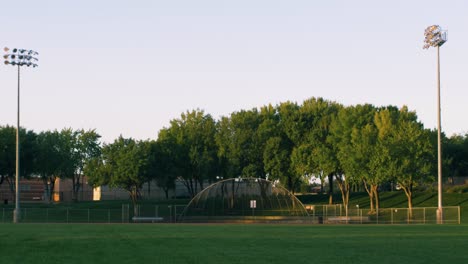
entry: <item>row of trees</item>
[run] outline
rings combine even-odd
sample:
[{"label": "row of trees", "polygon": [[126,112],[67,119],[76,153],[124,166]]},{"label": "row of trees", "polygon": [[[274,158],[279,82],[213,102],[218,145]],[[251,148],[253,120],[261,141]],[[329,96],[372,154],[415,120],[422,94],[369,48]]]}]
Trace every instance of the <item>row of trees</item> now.
[{"label": "row of trees", "polygon": [[[195,196],[206,184],[215,181],[217,177],[227,178],[240,177],[257,177],[280,181],[289,190],[296,191],[303,182],[308,182],[312,177],[319,178],[323,182],[336,183],[342,195],[343,203],[347,209],[351,186],[362,185],[369,195],[372,211],[379,207],[379,186],[390,181],[399,183],[408,198],[408,207],[412,207],[413,188],[417,185],[433,180],[436,170],[436,133],[423,127],[415,113],[404,107],[377,107],[369,105],[346,106],[319,98],[311,98],[300,104],[288,102],[235,112],[218,120],[200,110],[187,111],[178,118],[171,120],[169,126],[159,131],[157,140],[138,141],[130,138],[119,137],[112,143],[101,146],[98,141],[99,135],[94,131],[74,131],[70,129],[36,134],[30,131],[22,131],[22,157],[29,166],[23,166],[22,175],[36,174],[46,182],[52,182],[54,177],[72,178],[75,186],[83,175],[87,175],[93,186],[108,185],[126,189],[135,204],[139,197],[139,193],[144,183],[154,180],[166,193],[175,186],[175,179],[181,179],[191,196]],[[444,138],[444,172],[454,176],[468,175],[468,136],[455,136],[450,138]],[[14,173],[14,127],[1,127],[0,132],[0,145],[8,146],[0,150],[9,157],[0,159],[1,177],[11,184]]]},{"label": "row of trees", "polygon": [[[390,181],[399,183],[408,198],[408,206],[412,208],[413,187],[433,180],[435,175],[436,133],[424,128],[417,118],[416,114],[405,107],[378,107],[367,105],[346,106],[319,98],[312,98],[300,104],[289,102],[236,112],[217,120],[200,110],[187,111],[159,132],[157,141],[143,141],[135,142],[130,139],[120,138],[113,143],[103,147],[110,152],[116,151],[128,141],[148,151],[141,163],[129,162],[130,157],[122,158],[122,162],[115,161],[118,155],[103,152],[103,156],[93,162],[87,174],[98,184],[109,184],[126,188],[136,200],[140,188],[145,181],[154,177],[160,186],[172,186],[176,178],[182,180],[191,196],[204,188],[204,184],[215,181],[217,176],[224,178],[243,177],[257,177],[280,181],[287,188],[292,191],[297,190],[302,182],[309,181],[311,177],[318,177],[323,181],[336,182],[342,195],[343,204],[347,209],[351,186],[362,184],[370,197],[371,211],[379,208],[379,186]],[[458,151],[456,155],[446,156],[445,164],[447,168],[460,174],[468,172],[462,162],[467,156],[463,151],[466,137],[458,136],[444,140],[447,146]],[[125,171],[139,172],[139,181],[121,183],[120,175],[116,173],[126,166]],[[133,151],[122,150],[127,155]],[[138,164],[142,167],[130,169]]]},{"label": "row of trees", "polygon": [[[38,177],[42,179],[45,187],[46,200],[50,201],[52,198],[51,193],[53,189],[56,178],[71,179],[73,184],[72,198],[76,201],[78,192],[82,184],[83,171],[85,164],[89,159],[100,155],[100,145],[99,140],[100,136],[93,130],[80,130],[64,129],[60,131],[48,131],[37,134],[32,131],[27,131],[20,128],[20,175],[23,177]],[[9,126],[2,126],[0,129],[0,184],[7,183],[12,194],[14,194],[15,178],[16,172],[15,168],[16,160],[16,128]]]}]

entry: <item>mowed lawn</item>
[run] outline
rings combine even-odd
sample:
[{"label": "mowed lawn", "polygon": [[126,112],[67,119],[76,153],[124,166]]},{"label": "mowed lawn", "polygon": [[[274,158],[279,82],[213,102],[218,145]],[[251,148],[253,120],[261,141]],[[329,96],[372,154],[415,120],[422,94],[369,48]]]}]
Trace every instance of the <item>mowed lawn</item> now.
[{"label": "mowed lawn", "polygon": [[0,224],[0,263],[138,263],[142,264],[153,263],[286,263],[462,263],[468,263],[468,225],[286,225],[262,225],[258,224],[244,225],[202,224],[198,225],[178,224]]}]

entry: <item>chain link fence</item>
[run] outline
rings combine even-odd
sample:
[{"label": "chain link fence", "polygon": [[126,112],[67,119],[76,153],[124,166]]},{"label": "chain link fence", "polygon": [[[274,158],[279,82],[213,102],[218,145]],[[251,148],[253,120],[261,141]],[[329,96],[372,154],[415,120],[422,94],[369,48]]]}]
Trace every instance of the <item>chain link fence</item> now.
[{"label": "chain link fence", "polygon": [[[175,223],[185,207],[185,205],[150,205],[146,204],[142,205],[138,205],[134,208],[131,204],[122,204],[121,209],[92,209],[48,208],[21,208],[21,222],[26,223],[128,223],[133,222],[132,219],[134,216],[162,218],[162,222],[171,223]],[[14,208],[0,208],[0,223],[12,223]]]},{"label": "chain link fence", "polygon": [[[368,209],[350,208],[347,216],[344,207],[340,204],[336,205],[306,205],[310,215],[312,217],[319,223],[332,224],[344,223],[363,224],[437,224],[437,207],[415,207],[411,209],[405,208],[385,208],[372,212]],[[448,224],[461,224],[460,206],[452,206],[450,207],[443,207],[443,223]]]},{"label": "chain link fence", "polygon": [[[150,205],[148,204],[133,206],[129,204],[122,204],[121,208],[111,209],[87,209],[21,208],[21,222],[26,223],[132,223],[133,216],[161,218],[163,219],[157,222],[173,223],[177,223],[186,205]],[[330,224],[437,224],[437,207],[420,207],[410,210],[407,208],[384,208],[372,213],[367,209],[348,209],[348,216],[342,205],[305,205],[310,215],[302,218],[303,223]],[[460,224],[461,218],[459,206],[443,207],[443,224]],[[0,219],[1,223],[11,223],[13,218],[13,208],[2,208],[0,212]]]}]

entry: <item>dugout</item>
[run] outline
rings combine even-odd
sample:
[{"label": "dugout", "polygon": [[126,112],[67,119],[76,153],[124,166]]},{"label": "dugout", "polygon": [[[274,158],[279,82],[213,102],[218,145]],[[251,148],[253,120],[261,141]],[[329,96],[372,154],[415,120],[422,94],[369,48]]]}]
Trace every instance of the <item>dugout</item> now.
[{"label": "dugout", "polygon": [[303,205],[293,194],[277,183],[263,179],[255,178],[233,178],[214,183],[206,188],[193,198],[179,217],[178,222],[239,222],[243,223],[252,222],[300,222],[307,221],[308,217],[308,213]]}]

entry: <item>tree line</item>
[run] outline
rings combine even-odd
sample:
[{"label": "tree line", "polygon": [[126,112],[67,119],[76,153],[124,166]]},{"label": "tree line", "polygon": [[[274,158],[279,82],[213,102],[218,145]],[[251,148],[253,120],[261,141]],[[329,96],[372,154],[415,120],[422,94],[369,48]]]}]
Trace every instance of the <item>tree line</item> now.
[{"label": "tree line", "polygon": [[[82,185],[83,171],[86,163],[89,159],[100,155],[101,148],[99,141],[100,135],[94,130],[75,130],[68,128],[61,130],[47,131],[38,133],[20,128],[20,176],[24,178],[36,177],[42,179],[45,189],[45,199],[49,201],[53,198],[51,195],[54,188],[54,183],[57,178],[68,179],[72,180],[72,196],[73,200],[77,200],[77,195]],[[10,192],[14,195],[15,178],[16,172],[16,127],[8,126],[0,126],[0,184],[8,184]]]},{"label": "tree line", "polygon": [[[297,191],[303,183],[308,183],[311,178],[318,178],[323,182],[328,181],[331,189],[334,181],[341,192],[343,205],[347,208],[352,186],[360,185],[368,192],[372,212],[379,207],[379,187],[389,182],[398,183],[407,195],[409,209],[412,207],[413,190],[417,186],[434,180],[436,175],[437,135],[434,130],[426,129],[418,119],[416,113],[404,106],[400,108],[393,106],[376,107],[369,104],[347,106],[320,98],[311,98],[301,103],[287,102],[234,112],[217,120],[202,110],[185,111],[179,118],[172,119],[168,126],[160,130],[156,140],[137,140],[121,136],[112,143],[101,144],[95,129],[90,131],[66,129],[60,131],[34,132],[21,130],[21,145],[22,175],[40,177],[46,183],[52,183],[55,177],[70,178],[78,190],[81,177],[86,174],[89,184],[95,186],[106,185],[126,189],[135,204],[139,198],[143,183],[154,181],[167,193],[175,187],[175,180],[181,180],[192,198],[208,184],[220,178],[257,177],[279,182],[292,192]],[[468,135],[458,135],[443,139],[444,153],[444,175],[459,176],[468,176]],[[14,186],[14,142],[15,127],[0,127],[0,170],[1,182],[5,181]],[[331,200],[333,190],[329,190]]]}]

